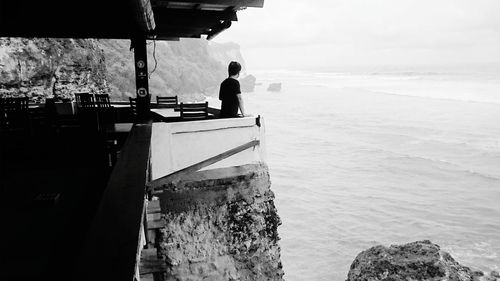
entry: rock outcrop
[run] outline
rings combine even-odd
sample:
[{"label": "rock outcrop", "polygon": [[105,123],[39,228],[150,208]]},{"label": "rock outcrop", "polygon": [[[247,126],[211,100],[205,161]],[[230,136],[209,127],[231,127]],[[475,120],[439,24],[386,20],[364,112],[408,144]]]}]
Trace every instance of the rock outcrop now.
[{"label": "rock outcrop", "polygon": [[28,96],[31,100],[44,102],[45,97],[53,97],[63,99],[72,98],[73,92],[108,93],[105,58],[103,51],[99,48],[98,41],[94,39],[60,39],[38,38],[0,38],[0,96]]},{"label": "rock outcrop", "polygon": [[242,166],[198,172],[164,192],[160,197],[162,211],[167,221],[167,226],[161,230],[159,250],[167,265],[166,280],[283,280],[284,274],[280,260],[280,251],[277,229],[281,222],[273,202],[274,195],[270,188],[270,182],[267,167],[261,163]]},{"label": "rock outcrop", "polygon": [[[133,52],[130,48],[130,40],[29,38],[0,38],[0,96],[28,96],[33,101],[44,101],[45,97],[72,98],[73,92],[110,93],[112,100],[127,100],[135,95],[135,78]],[[238,44],[233,43],[219,44],[197,39],[182,39],[177,42],[158,41],[148,43],[148,69],[150,73],[150,91],[153,96],[178,95],[181,101],[203,100],[207,96],[217,95],[219,86],[223,79],[227,77],[227,65],[232,59],[244,63]]]},{"label": "rock outcrop", "polygon": [[449,253],[442,251],[438,245],[434,244],[427,240],[400,245],[393,245],[386,247],[381,245],[373,247],[360,253],[355,259],[351,265],[348,275],[347,281],[387,281],[391,280],[434,281],[465,281],[496,280],[496,278],[491,276],[486,276],[481,272],[472,270],[468,267],[460,265]]},{"label": "rock outcrop", "polygon": [[253,92],[255,88],[256,84],[256,80],[255,76],[251,75],[247,75],[239,80],[242,92]]},{"label": "rock outcrop", "polygon": [[281,90],[281,85],[282,87],[281,83],[272,83],[270,84],[269,85],[267,91],[276,92],[280,92]]}]

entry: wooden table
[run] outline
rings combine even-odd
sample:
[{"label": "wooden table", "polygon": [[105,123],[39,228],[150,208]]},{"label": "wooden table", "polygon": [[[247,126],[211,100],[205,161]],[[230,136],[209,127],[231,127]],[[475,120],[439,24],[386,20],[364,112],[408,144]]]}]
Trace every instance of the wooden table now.
[{"label": "wooden table", "polygon": [[130,108],[130,104],[111,104],[111,107],[116,108]]},{"label": "wooden table", "polygon": [[180,119],[180,111],[176,111],[172,108],[154,108],[150,110],[154,115],[160,119],[165,122],[179,121]]}]

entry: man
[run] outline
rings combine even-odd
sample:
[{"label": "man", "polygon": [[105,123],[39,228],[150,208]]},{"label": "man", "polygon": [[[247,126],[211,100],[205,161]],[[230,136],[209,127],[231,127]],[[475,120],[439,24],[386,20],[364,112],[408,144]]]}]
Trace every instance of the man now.
[{"label": "man", "polygon": [[231,61],[228,67],[228,71],[229,77],[224,80],[220,85],[219,100],[222,101],[220,118],[231,118],[238,117],[238,107],[244,117],[246,116],[244,108],[244,104],[241,95],[240,85],[238,80],[239,74],[241,70],[241,65],[235,61]]}]

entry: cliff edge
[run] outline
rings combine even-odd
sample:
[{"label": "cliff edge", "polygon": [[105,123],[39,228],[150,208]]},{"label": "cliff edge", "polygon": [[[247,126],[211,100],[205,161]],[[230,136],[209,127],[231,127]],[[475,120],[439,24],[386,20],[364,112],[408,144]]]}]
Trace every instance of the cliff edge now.
[{"label": "cliff edge", "polygon": [[274,195],[270,188],[270,181],[267,166],[263,164],[251,164],[242,166],[203,171],[196,173],[162,193],[160,199],[162,212],[167,222],[166,227],[161,230],[159,250],[165,261],[167,270],[164,277],[168,280],[283,280],[284,273],[280,259],[279,239],[277,229],[281,222],[273,202]]}]

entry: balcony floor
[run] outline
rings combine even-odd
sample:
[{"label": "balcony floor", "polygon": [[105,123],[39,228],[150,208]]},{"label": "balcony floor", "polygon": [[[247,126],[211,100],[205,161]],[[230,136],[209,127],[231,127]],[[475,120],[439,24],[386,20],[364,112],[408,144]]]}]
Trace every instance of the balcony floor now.
[{"label": "balcony floor", "polygon": [[[57,134],[47,132],[31,135],[3,132],[0,138],[0,190],[1,220],[4,224],[1,231],[2,242],[0,247],[2,255],[6,257],[2,263],[2,280],[68,280],[91,221],[94,215],[109,176],[103,143],[97,135],[93,135],[79,129],[71,129]],[[56,203],[38,201],[34,199],[42,194],[60,194]]]}]

